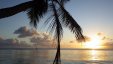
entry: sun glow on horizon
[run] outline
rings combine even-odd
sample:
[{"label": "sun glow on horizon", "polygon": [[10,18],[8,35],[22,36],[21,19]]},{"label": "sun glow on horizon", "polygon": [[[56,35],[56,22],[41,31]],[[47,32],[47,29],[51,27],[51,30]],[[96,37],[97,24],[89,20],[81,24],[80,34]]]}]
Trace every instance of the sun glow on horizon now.
[{"label": "sun glow on horizon", "polygon": [[87,48],[95,49],[100,48],[101,48],[101,38],[97,35],[90,37],[92,39],[89,41],[84,43],[84,47]]}]

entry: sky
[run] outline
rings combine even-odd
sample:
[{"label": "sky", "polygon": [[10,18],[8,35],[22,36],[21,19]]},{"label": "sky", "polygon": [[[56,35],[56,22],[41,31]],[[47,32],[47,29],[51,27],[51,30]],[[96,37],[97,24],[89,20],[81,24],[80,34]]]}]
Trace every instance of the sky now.
[{"label": "sky", "polygon": [[[113,0],[69,0],[71,1],[67,3],[66,6],[65,6],[68,11],[78,23],[82,28],[83,30],[83,34],[86,36],[92,36],[99,33],[102,33],[102,36],[107,38],[112,39],[113,37],[113,28],[112,30],[113,24]],[[23,29],[23,30],[26,29],[28,30],[28,33],[32,34],[34,33],[30,33],[28,28],[26,27],[30,27],[29,25],[29,21],[30,21],[26,14],[26,12],[23,12],[19,13],[13,16],[1,19],[0,20],[0,37],[5,40],[10,39],[14,39],[23,40],[21,41],[25,40],[27,43],[29,39],[25,37],[21,38],[19,38],[18,34],[22,35],[21,34],[25,36],[26,34],[20,32],[14,33],[16,30],[24,28]],[[0,9],[3,8],[10,7],[18,4],[21,3],[26,2],[31,0],[0,0]],[[71,43],[75,41],[74,33],[73,35],[66,27],[64,30],[64,34],[63,38],[64,37],[62,42],[64,43],[68,43],[72,42]],[[38,27],[37,32],[42,32],[40,33],[46,32],[40,28],[39,29]],[[33,35],[29,35],[27,36],[31,36]],[[35,39],[38,37],[34,38]]]}]

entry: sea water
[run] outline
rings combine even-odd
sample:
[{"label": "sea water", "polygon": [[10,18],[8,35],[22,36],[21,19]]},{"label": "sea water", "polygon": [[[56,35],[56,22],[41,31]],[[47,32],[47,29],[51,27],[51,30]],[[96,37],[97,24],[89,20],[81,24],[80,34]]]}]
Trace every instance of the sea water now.
[{"label": "sea water", "polygon": [[[42,49],[30,50],[26,50],[22,49],[22,50],[17,49],[19,50],[13,49],[15,50],[11,49],[9,50],[0,50],[0,64],[52,64],[53,61],[55,56],[56,50],[43,49],[42,51]],[[61,63],[64,64],[113,64],[113,50],[75,50],[77,49],[73,50],[68,50],[64,49],[66,50],[61,50],[61,61],[62,59]]]}]

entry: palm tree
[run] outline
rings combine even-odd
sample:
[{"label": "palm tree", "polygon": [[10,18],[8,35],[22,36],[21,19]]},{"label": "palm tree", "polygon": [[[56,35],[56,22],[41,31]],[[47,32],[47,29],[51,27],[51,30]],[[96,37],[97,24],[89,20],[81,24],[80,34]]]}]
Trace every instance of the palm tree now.
[{"label": "palm tree", "polygon": [[[17,5],[16,6],[2,9],[0,9],[0,18],[4,18],[10,16],[11,16],[18,13],[23,11],[27,11],[29,13],[27,13],[30,20],[30,24],[36,28],[37,27],[37,23],[39,23],[41,18],[42,18],[47,15],[48,19],[45,21],[45,25],[46,25],[50,26],[48,28],[51,34],[53,34],[56,40],[57,44],[57,50],[55,58],[53,64],[61,64],[60,51],[60,43],[63,36],[63,30],[62,26],[68,27],[71,31],[72,32],[74,33],[77,40],[80,41],[84,41],[84,36],[82,34],[82,30],[80,26],[78,24],[73,18],[67,11],[64,7],[64,4],[70,0],[33,0],[28,2],[27,2]],[[50,14],[47,14],[48,13]]]}]

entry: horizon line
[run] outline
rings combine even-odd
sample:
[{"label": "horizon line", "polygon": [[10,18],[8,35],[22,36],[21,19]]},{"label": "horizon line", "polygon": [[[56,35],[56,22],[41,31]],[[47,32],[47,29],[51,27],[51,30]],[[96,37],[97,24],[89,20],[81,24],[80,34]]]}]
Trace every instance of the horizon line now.
[{"label": "horizon line", "polygon": [[[56,50],[58,48],[0,48],[0,50],[49,50],[47,49],[52,50]],[[113,48],[99,48],[95,49],[89,48],[61,48],[61,50],[113,50]]]}]

